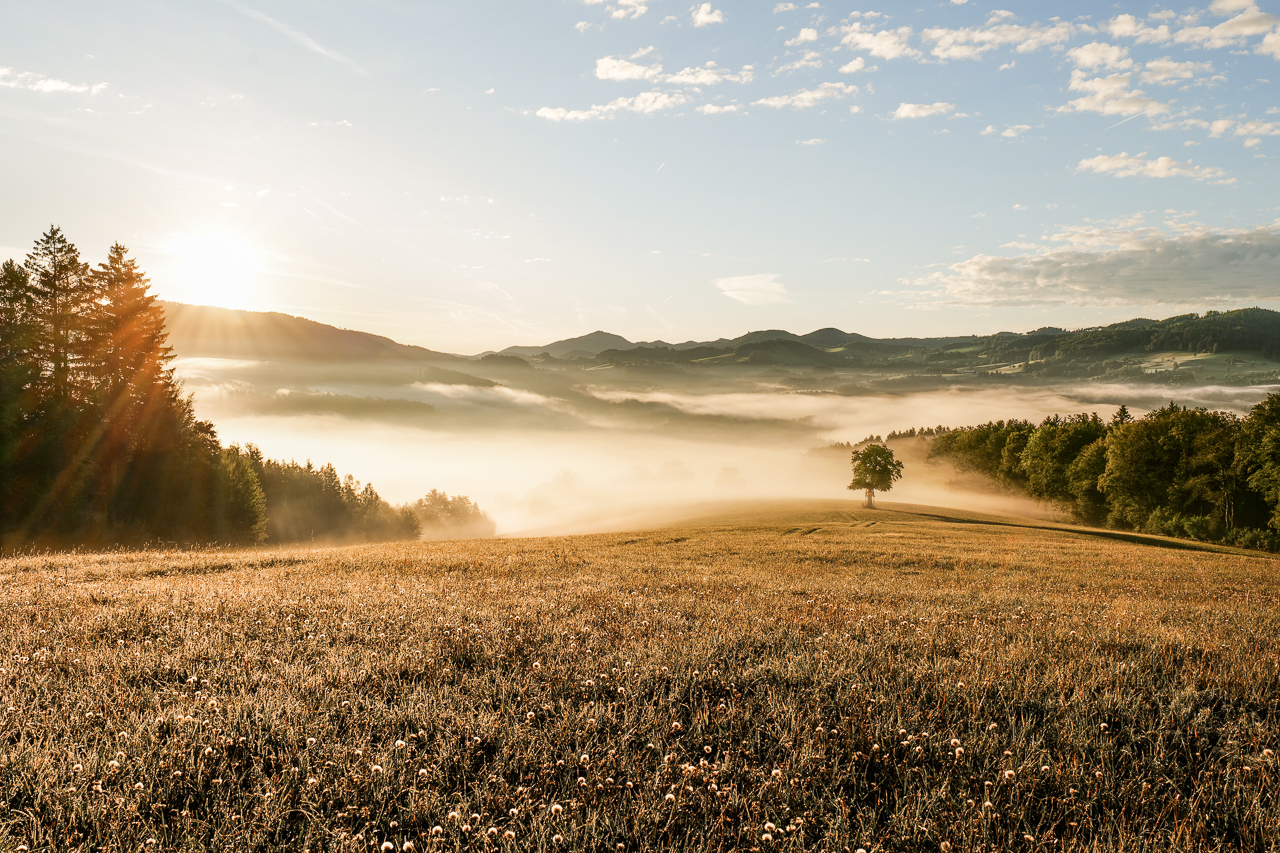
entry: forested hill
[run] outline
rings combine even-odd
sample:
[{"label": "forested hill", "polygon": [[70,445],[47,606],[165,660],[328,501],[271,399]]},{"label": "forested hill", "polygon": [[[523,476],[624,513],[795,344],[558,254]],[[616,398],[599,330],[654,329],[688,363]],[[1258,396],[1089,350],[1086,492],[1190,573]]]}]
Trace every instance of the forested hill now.
[{"label": "forested hill", "polygon": [[420,347],[398,343],[388,338],[364,332],[348,330],[285,314],[235,310],[170,302],[161,302],[167,321],[168,343],[180,357],[212,357],[250,359],[300,359],[322,361],[385,361],[445,364],[464,363],[464,359]]},{"label": "forested hill", "polygon": [[1140,319],[1054,337],[1036,346],[1030,353],[1030,358],[1103,358],[1135,350],[1197,352],[1240,351],[1257,352],[1269,358],[1280,353],[1280,313],[1259,307],[1225,312],[1180,315],[1160,321]]}]

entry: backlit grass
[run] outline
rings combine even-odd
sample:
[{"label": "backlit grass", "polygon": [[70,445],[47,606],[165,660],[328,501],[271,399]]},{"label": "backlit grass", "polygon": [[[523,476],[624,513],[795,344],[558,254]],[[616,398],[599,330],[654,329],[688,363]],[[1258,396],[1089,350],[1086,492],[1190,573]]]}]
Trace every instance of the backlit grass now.
[{"label": "backlit grass", "polygon": [[1280,749],[1280,562],[1266,557],[1142,545],[1049,526],[994,525],[964,514],[850,510],[852,503],[817,502],[746,508],[679,529],[552,539],[448,542],[308,550],[164,552],[28,557],[0,563],[0,850],[421,850],[1270,850],[1280,836],[1275,749]]}]

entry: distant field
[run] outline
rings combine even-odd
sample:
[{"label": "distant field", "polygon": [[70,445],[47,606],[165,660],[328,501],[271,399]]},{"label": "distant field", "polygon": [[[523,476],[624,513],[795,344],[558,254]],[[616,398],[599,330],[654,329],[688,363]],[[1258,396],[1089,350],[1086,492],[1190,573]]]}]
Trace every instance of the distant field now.
[{"label": "distant field", "polygon": [[658,850],[1274,850],[1280,843],[1280,560],[1188,543],[911,506],[864,511],[851,501],[722,505],[683,525],[639,533],[302,550],[162,552],[20,558],[0,562],[0,850]]}]

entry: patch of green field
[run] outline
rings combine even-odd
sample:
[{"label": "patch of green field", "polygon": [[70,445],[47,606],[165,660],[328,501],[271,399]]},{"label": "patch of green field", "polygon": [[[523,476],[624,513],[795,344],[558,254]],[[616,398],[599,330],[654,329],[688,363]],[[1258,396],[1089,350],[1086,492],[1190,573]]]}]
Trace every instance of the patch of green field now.
[{"label": "patch of green field", "polygon": [[718,505],[680,524],[625,534],[317,549],[51,555],[0,561],[0,638],[0,850],[830,850],[1269,850],[1280,836],[1276,751],[1280,732],[1280,563],[1267,557],[1167,540],[923,507],[863,510],[853,501]]}]

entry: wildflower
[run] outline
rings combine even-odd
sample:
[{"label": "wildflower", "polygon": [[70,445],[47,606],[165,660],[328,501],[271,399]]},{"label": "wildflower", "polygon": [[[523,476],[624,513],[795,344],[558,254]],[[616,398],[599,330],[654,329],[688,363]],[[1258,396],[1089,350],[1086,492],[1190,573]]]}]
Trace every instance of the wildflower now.
[{"label": "wildflower", "polygon": [[447,819],[452,822],[457,822],[460,818],[460,814],[456,811],[452,811],[447,814]]},{"label": "wildflower", "polygon": [[1044,765],[1040,767],[1041,772],[1049,772],[1050,768],[1048,765]]},{"label": "wildflower", "polygon": [[518,809],[514,808],[513,808],[508,811],[510,816],[514,818],[518,815]]},{"label": "wildflower", "polygon": [[964,749],[961,747],[957,747],[954,753],[957,760],[961,758],[964,753]]},{"label": "wildflower", "polygon": [[762,842],[768,843],[773,841],[772,835],[768,833],[764,833],[761,837]]},{"label": "wildflower", "polygon": [[383,773],[384,771],[382,766],[375,764],[370,766],[370,772],[375,775]]},{"label": "wildflower", "polygon": [[1016,777],[1015,771],[1011,770],[1007,770],[1003,773],[1005,781],[1011,781]]},{"label": "wildflower", "polygon": [[429,775],[427,768],[421,768],[418,773],[418,777],[425,778]]},{"label": "wildflower", "polygon": [[665,797],[665,801],[669,803],[674,802],[676,798],[673,793],[668,793]]},{"label": "wildflower", "polygon": [[551,812],[554,816],[558,816],[562,813],[563,809],[560,804],[553,804],[551,807]]},{"label": "wildflower", "polygon": [[[405,853],[411,853],[414,849],[414,845],[412,841],[405,841],[402,846],[402,850]],[[439,827],[435,827],[434,829],[439,829]]]},{"label": "wildflower", "polygon": [[577,785],[580,787],[585,787],[587,784],[587,780],[583,777],[577,777]]},{"label": "wildflower", "polygon": [[507,829],[503,834],[503,838],[509,841],[514,840],[516,836],[514,831]]},{"label": "wildflower", "polygon": [[764,825],[764,829],[768,832],[772,832],[776,829],[776,825],[771,822],[766,822]]},{"label": "wildflower", "polygon": [[951,743],[952,748],[960,747],[961,743],[961,740],[952,738]]},{"label": "wildflower", "polygon": [[438,836],[443,834],[443,828],[439,825],[437,825],[432,827],[431,834],[434,836]]},{"label": "wildflower", "polygon": [[1103,722],[1100,726],[1100,730],[1103,731],[1107,731],[1108,729],[1108,724],[1104,723]]},{"label": "wildflower", "polygon": [[480,819],[480,814],[473,814],[469,817],[472,823],[479,823]]},{"label": "wildflower", "polygon": [[400,748],[404,748],[406,745],[405,741],[402,740],[398,740],[395,742],[395,746],[398,750]]},{"label": "wildflower", "polygon": [[985,801],[983,804],[983,808],[993,808],[993,805],[991,801]]},{"label": "wildflower", "polygon": [[489,827],[486,833],[489,837],[496,837],[499,831],[494,827]]},{"label": "wildflower", "polygon": [[533,720],[535,717],[535,713],[531,711],[526,714],[526,719],[529,720]]},{"label": "wildflower", "polygon": [[562,835],[558,834],[553,836],[553,843],[558,844],[562,844],[564,840]]},{"label": "wildflower", "polygon": [[781,769],[774,769],[772,772],[772,776],[779,779],[783,777],[783,773]]},{"label": "wildflower", "polygon": [[394,850],[394,844],[389,841],[384,841],[379,849],[385,853],[389,853]]}]

